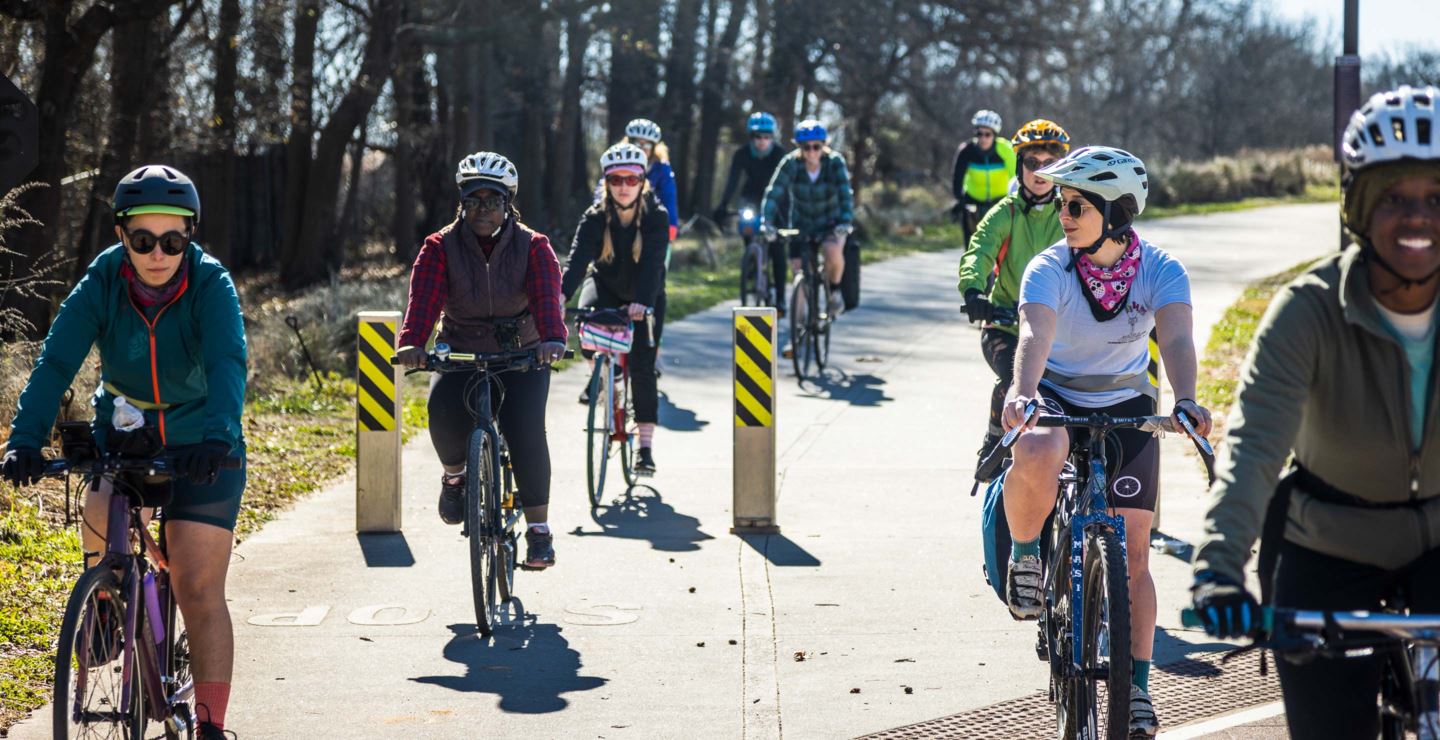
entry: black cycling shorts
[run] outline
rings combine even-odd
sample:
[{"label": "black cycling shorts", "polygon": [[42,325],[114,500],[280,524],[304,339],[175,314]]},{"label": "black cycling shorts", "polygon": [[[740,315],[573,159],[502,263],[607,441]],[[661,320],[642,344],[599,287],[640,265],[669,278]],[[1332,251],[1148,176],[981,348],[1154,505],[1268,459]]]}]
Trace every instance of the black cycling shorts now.
[{"label": "black cycling shorts", "polygon": [[[1136,429],[1121,429],[1110,432],[1106,453],[1109,466],[1109,499],[1116,508],[1130,508],[1154,512],[1158,500],[1160,450],[1157,439],[1152,433]],[[1065,401],[1052,389],[1042,384],[1038,393],[1044,400],[1048,411],[1077,416],[1096,412],[1118,417],[1153,415],[1157,412],[1155,400],[1148,396],[1142,395],[1108,406],[1096,408],[1081,406]],[[1070,429],[1072,443],[1084,441],[1089,434],[1088,430]]]}]

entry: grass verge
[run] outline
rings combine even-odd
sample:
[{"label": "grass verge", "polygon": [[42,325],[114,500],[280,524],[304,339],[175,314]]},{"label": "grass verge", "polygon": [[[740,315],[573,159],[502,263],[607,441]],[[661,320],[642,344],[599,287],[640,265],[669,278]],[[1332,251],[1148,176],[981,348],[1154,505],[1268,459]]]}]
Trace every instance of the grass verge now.
[{"label": "grass verge", "polygon": [[1195,203],[1166,206],[1156,206],[1146,209],[1138,220],[1149,220],[1179,216],[1198,215],[1239,211],[1271,206],[1311,203],[1339,203],[1339,193],[1338,188],[1326,185],[1310,184],[1303,194],[1290,196],[1272,197],[1255,197],[1232,201],[1209,203]]}]

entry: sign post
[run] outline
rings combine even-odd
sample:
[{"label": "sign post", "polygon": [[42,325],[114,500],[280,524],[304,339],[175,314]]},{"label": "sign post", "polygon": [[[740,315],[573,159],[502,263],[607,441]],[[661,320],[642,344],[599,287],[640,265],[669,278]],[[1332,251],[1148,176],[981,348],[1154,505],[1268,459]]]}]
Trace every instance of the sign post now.
[{"label": "sign post", "polygon": [[356,531],[363,533],[401,532],[402,497],[401,493],[400,368],[391,364],[401,313],[394,311],[365,311],[359,313],[357,348],[356,405],[357,426]]},{"label": "sign post", "polygon": [[776,309],[767,307],[734,308],[732,381],[734,417],[732,534],[773,534],[779,532],[776,516],[776,487],[777,465],[775,422],[776,404],[774,381],[776,374]]}]

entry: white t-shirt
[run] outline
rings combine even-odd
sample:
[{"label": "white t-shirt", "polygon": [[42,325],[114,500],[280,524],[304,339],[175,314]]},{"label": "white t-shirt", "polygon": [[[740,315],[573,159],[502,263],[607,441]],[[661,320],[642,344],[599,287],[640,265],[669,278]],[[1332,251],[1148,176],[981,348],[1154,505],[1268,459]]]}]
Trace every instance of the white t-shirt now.
[{"label": "white t-shirt", "polygon": [[[1155,325],[1155,311],[1171,303],[1191,303],[1188,275],[1182,264],[1164,251],[1141,239],[1140,269],[1129,292],[1125,308],[1111,320],[1101,322],[1095,319],[1075,271],[1068,270],[1073,252],[1063,240],[1035,256],[1025,270],[1020,289],[1019,307],[1032,303],[1048,306],[1057,313],[1056,333],[1047,363],[1047,369],[1068,376],[1129,376],[1146,373],[1149,360],[1148,336]],[[1138,391],[1129,388],[1092,392],[1077,391],[1041,380],[1070,403],[1093,408],[1109,406],[1140,395]]]}]

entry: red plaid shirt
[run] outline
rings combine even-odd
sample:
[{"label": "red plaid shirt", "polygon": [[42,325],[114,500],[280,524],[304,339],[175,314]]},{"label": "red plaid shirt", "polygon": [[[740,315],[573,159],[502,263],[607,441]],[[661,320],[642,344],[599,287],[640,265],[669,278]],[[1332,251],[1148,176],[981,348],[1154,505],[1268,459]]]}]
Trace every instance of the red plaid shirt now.
[{"label": "red plaid shirt", "polygon": [[[448,283],[445,252],[438,233],[425,240],[414,263],[409,288],[408,304],[399,338],[399,346],[424,347],[448,299]],[[525,285],[530,310],[542,341],[565,342],[569,334],[564,317],[560,265],[547,236],[536,233],[530,243]]]}]

